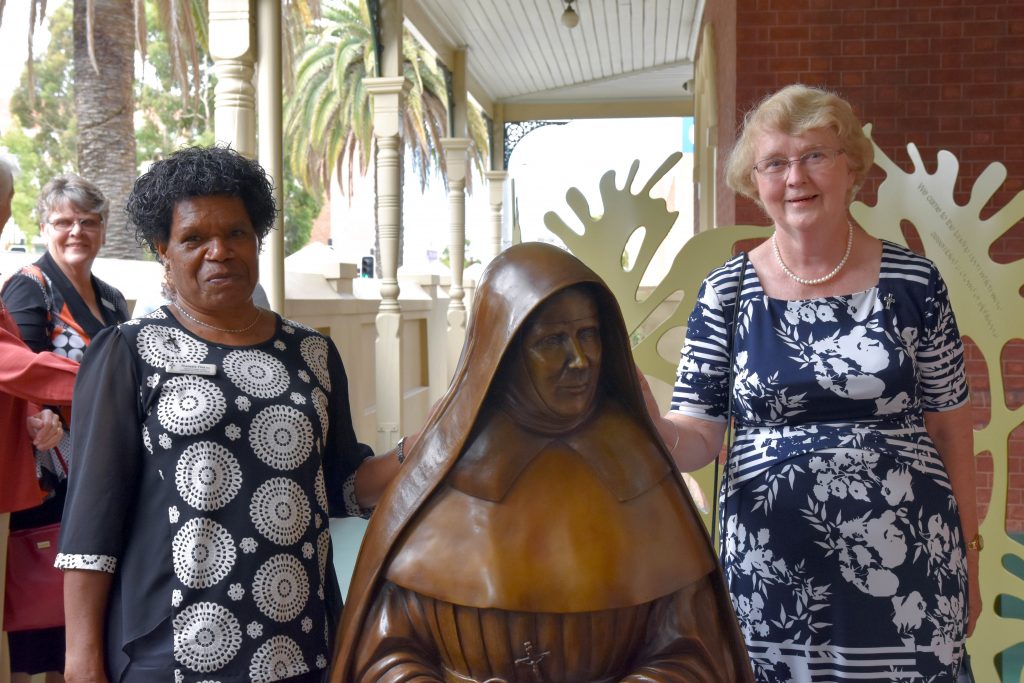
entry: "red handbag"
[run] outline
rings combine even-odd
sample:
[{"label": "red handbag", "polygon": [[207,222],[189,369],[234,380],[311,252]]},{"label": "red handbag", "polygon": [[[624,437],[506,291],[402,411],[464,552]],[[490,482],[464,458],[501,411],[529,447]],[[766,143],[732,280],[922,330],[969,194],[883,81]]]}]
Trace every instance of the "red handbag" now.
[{"label": "red handbag", "polygon": [[11,531],[8,540],[3,631],[11,632],[52,628],[64,625],[63,589],[63,572],[53,566],[56,557],[60,523],[47,526]]}]

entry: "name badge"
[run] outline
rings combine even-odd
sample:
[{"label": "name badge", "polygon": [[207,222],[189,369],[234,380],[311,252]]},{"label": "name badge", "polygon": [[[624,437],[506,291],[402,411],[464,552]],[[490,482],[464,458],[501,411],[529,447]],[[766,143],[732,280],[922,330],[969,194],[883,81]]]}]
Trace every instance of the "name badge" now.
[{"label": "name badge", "polygon": [[213,376],[217,374],[217,367],[215,364],[195,363],[170,363],[165,368],[166,372],[173,374],[184,374]]}]

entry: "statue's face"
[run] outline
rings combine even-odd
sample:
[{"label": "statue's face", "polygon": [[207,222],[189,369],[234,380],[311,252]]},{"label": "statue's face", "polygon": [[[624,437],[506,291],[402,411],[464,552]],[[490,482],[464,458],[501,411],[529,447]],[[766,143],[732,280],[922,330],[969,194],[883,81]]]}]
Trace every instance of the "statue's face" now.
[{"label": "statue's face", "polygon": [[602,348],[598,308],[592,296],[585,290],[574,288],[559,293],[543,304],[531,318],[524,331],[524,353],[527,367],[534,387],[549,410],[562,417],[571,418],[584,414],[594,400],[600,376]]}]

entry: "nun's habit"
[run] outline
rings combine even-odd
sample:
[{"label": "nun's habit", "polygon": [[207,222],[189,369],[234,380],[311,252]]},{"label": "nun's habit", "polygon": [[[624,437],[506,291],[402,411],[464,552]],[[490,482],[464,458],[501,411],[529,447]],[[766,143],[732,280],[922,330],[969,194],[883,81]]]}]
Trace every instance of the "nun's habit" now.
[{"label": "nun's habit", "polygon": [[[594,683],[608,681],[744,682],[752,680],[748,660],[722,577],[704,529],[680,477],[647,414],[621,313],[612,294],[597,275],[570,254],[548,244],[523,244],[504,251],[487,268],[477,290],[465,346],[450,389],[434,409],[401,470],[370,520],[350,587],[330,680],[334,683],[394,681]],[[520,338],[532,315],[556,294],[578,286],[591,294],[599,312],[602,346],[600,386],[592,406],[582,414],[564,418],[548,409],[532,385]]]}]

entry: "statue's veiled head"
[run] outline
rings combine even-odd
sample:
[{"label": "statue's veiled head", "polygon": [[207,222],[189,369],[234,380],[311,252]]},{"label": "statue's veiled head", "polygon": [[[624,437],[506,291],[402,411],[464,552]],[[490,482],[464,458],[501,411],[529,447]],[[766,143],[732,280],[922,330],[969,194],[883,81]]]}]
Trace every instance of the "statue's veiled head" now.
[{"label": "statue's veiled head", "polygon": [[445,424],[456,429],[472,425],[482,404],[507,411],[522,427],[547,434],[564,433],[583,423],[595,411],[603,395],[612,395],[639,414],[644,412],[634,376],[635,368],[629,349],[628,338],[617,303],[602,279],[569,252],[549,244],[527,243],[510,247],[489,265],[477,288],[465,346],[455,380],[446,400],[450,412]]},{"label": "statue's veiled head", "polygon": [[555,293],[541,303],[525,321],[506,354],[492,392],[493,399],[518,422],[536,431],[552,434],[568,431],[585,421],[596,406],[600,390],[603,350],[601,312],[591,288],[586,285],[574,285]]}]

